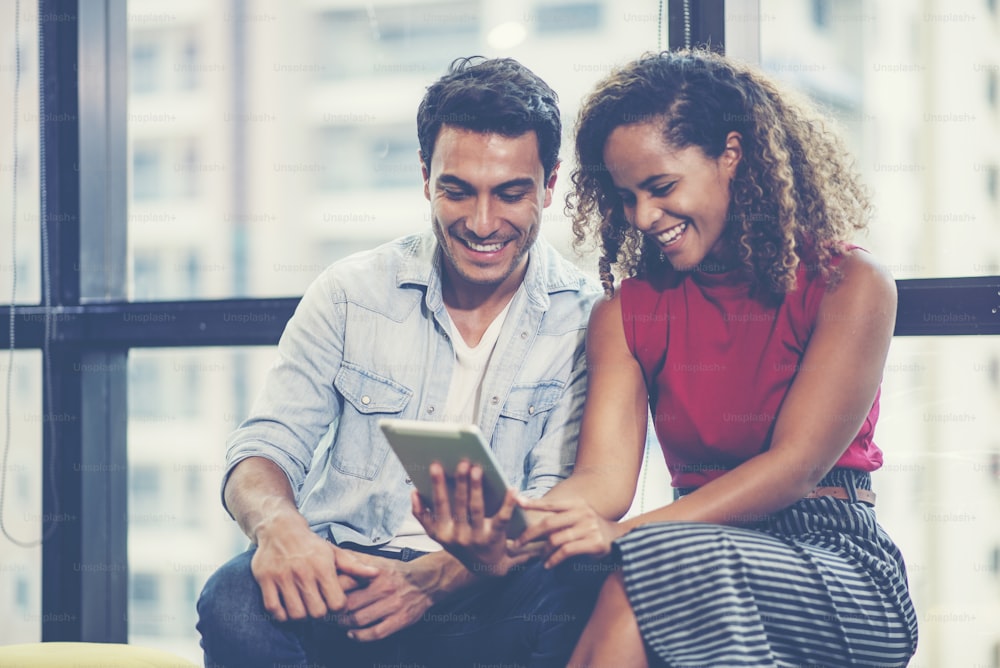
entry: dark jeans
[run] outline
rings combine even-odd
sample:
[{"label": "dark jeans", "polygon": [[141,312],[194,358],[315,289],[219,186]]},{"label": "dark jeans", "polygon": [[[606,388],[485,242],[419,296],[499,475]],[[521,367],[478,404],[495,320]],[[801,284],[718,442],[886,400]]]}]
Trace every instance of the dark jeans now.
[{"label": "dark jeans", "polygon": [[418,622],[383,640],[365,643],[349,640],[343,630],[329,619],[276,622],[263,607],[260,589],[250,570],[252,549],[230,560],[209,578],[198,602],[199,628],[207,667],[259,668],[379,667],[383,668],[516,667],[564,667],[592,609],[607,570],[603,563],[573,559],[549,571],[536,562],[502,578],[486,579],[428,610]]}]

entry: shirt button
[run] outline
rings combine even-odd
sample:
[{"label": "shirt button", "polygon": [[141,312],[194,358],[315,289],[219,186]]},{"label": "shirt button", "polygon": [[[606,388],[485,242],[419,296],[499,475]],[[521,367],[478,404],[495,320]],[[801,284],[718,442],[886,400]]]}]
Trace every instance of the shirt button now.
[{"label": "shirt button", "polygon": [[528,337],[528,332],[526,331],[522,331],[520,335],[521,340],[529,338]]},{"label": "shirt button", "polygon": [[433,406],[429,406],[426,410],[427,413],[429,414],[433,414],[435,411],[435,407]]},{"label": "shirt button", "polygon": [[491,404],[496,405],[499,403],[499,397],[497,396],[493,396],[491,399]]},{"label": "shirt button", "polygon": [[371,399],[369,396],[365,395],[366,396],[362,396],[361,400],[362,404],[367,405],[371,404]]},{"label": "shirt button", "polygon": [[535,411],[535,410],[534,406],[529,406],[528,411],[529,415],[533,415]]}]

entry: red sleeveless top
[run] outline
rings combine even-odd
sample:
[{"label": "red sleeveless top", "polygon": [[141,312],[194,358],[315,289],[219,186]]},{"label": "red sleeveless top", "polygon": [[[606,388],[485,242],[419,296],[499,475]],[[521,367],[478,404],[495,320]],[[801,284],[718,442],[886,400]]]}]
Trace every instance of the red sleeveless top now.
[{"label": "red sleeveless top", "polygon": [[[627,345],[641,366],[648,390],[655,428],[675,487],[698,487],[768,448],[776,416],[798,368],[815,324],[826,283],[817,272],[807,272],[803,265],[798,270],[796,291],[766,299],[753,296],[747,282],[736,271],[723,274],[666,271],[662,275],[624,280],[619,290]],[[882,453],[872,440],[879,411],[878,393],[864,424],[836,465],[869,472],[882,466]]]}]

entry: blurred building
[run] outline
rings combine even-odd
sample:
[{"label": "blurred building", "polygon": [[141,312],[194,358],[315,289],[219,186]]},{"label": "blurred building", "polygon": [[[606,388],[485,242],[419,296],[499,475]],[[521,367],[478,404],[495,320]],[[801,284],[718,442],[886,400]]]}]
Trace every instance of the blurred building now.
[{"label": "blurred building", "polygon": [[[558,89],[564,114],[564,160],[556,199],[544,216],[543,233],[569,254],[569,225],[561,206],[571,166],[573,124],[581,99],[614,65],[658,46],[658,2],[579,0],[410,0],[399,2],[229,0],[225,2],[129,0],[130,299],[141,300],[297,296],[329,262],[430,224],[421,186],[414,113],[425,88],[457,56],[479,54],[517,57]],[[768,0],[760,6],[761,66],[823,104],[838,120],[874,195],[876,214],[867,246],[900,278],[1000,273],[1000,220],[998,76],[1000,25],[995,1]],[[921,648],[912,666],[1000,666],[1000,558],[1000,447],[996,438],[1000,392],[1000,341],[986,337],[936,338],[896,338],[886,374],[878,438],[888,463],[876,477],[880,517],[906,554],[921,621]],[[273,349],[132,350],[129,356],[129,498],[130,637],[198,659],[194,602],[207,575],[248,543],[220,506],[219,489],[226,435],[244,417],[274,353]],[[5,516],[12,532],[37,539],[41,504],[41,356],[34,351],[15,354],[12,449],[5,482]],[[21,158],[18,239],[18,301],[38,302],[37,101],[33,16],[22,21]],[[0,540],[0,609],[17,611],[0,630],[0,644],[38,639],[40,615],[40,552]],[[668,499],[661,458],[653,453],[634,510],[654,508]],[[10,28],[4,27],[0,82],[13,87]],[[0,130],[0,179],[11,176],[9,136]],[[9,293],[9,258],[0,258],[0,287]],[[10,191],[0,188],[0,210],[10,210]],[[0,129],[10,126],[9,106],[2,105]],[[577,260],[589,272],[596,264],[592,255]]]},{"label": "blurred building", "polygon": [[[995,2],[828,1],[771,0],[761,3],[762,66],[817,100],[838,119],[873,196],[875,213],[869,237],[857,241],[877,254],[897,279],[1000,274],[998,166],[1000,162],[1000,104],[997,84],[1000,67],[1000,19]],[[1000,526],[995,519],[1000,511],[1000,341],[993,337],[899,337],[894,340],[885,376],[877,441],[886,452],[886,465],[875,477],[880,521],[899,543],[906,558],[920,625],[920,648],[912,666],[1000,666]]]}]

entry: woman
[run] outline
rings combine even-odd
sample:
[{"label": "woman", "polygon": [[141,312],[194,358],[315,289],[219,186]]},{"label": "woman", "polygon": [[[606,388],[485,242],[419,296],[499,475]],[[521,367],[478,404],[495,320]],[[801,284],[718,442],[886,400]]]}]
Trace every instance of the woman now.
[{"label": "woman", "polygon": [[[869,203],[840,143],[809,108],[756,72],[708,52],[646,55],[605,78],[585,102],[577,125],[575,191],[569,198],[578,242],[596,234],[601,246],[600,273],[608,298],[594,308],[588,333],[588,393],[575,472],[543,498],[518,502],[542,516],[517,539],[512,551],[542,541],[547,566],[589,554],[614,565],[572,658],[573,666],[791,666],[906,665],[916,646],[917,630],[902,557],[876,521],[870,475],[883,461],[873,439],[881,377],[894,324],[896,300],[894,281],[868,254],[847,241],[867,224]],[[482,513],[479,472],[461,468],[452,519],[445,493],[436,495],[437,515],[414,502],[430,534],[467,558],[490,563],[498,572],[517,561],[497,547],[514,498],[490,519]],[[675,502],[618,523],[634,496],[643,451],[648,406],[675,486]],[[626,277],[615,290],[613,267]]]}]

